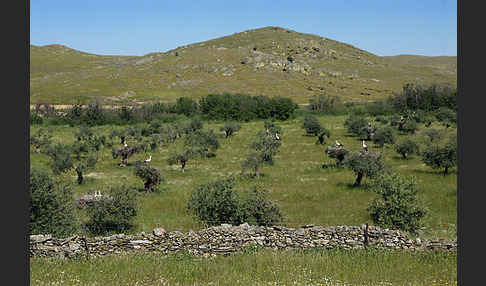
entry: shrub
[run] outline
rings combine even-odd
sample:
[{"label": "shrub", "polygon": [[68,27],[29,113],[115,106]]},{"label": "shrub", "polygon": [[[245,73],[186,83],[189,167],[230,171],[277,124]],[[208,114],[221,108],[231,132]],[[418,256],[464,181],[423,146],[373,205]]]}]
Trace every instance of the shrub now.
[{"label": "shrub", "polygon": [[374,135],[372,138],[373,142],[381,147],[382,147],[386,144],[394,144],[395,142],[395,136],[394,132],[392,128],[388,126],[382,126],[376,130]]},{"label": "shrub", "polygon": [[318,120],[315,116],[309,115],[304,116],[303,127],[308,135],[310,134],[311,135],[318,136],[319,134],[323,129],[323,128]]},{"label": "shrub", "polygon": [[422,159],[425,164],[433,169],[437,169],[444,168],[444,175],[448,174],[448,169],[454,167],[457,163],[457,139],[454,135],[447,143],[441,146],[435,145],[429,146],[426,150],[422,152]]},{"label": "shrub", "polygon": [[277,224],[282,221],[282,214],[278,205],[268,199],[268,191],[260,189],[254,187],[249,193],[247,197],[242,201],[242,210],[243,216],[242,220],[250,224],[262,226],[269,226]]},{"label": "shrub", "polygon": [[153,192],[156,188],[163,180],[160,171],[156,168],[152,166],[144,164],[137,164],[136,168],[135,169],[135,175],[139,177],[144,180],[144,189],[146,193],[151,192]]},{"label": "shrub", "polygon": [[29,192],[29,207],[30,211],[29,232],[31,235],[36,234],[50,234],[56,237],[64,237],[75,233],[78,229],[78,224],[75,216],[73,194],[72,189],[67,184],[55,182],[46,171],[39,168],[32,168],[30,173]]},{"label": "shrub", "polygon": [[87,210],[88,220],[86,223],[86,227],[89,232],[94,235],[102,235],[110,233],[118,233],[132,230],[134,226],[134,220],[138,212],[137,199],[137,195],[134,190],[125,186],[113,186],[108,190],[108,195],[109,196],[97,201],[92,205],[87,205]]},{"label": "shrub", "polygon": [[406,159],[408,155],[417,154],[419,151],[419,146],[416,142],[409,138],[406,138],[395,145],[395,150],[398,154],[402,155],[403,159]]},{"label": "shrub", "polygon": [[343,163],[357,175],[354,186],[360,186],[363,177],[375,178],[380,172],[382,172],[385,168],[384,164],[380,161],[381,157],[381,154],[372,152],[358,151],[347,155]]},{"label": "shrub", "polygon": [[220,131],[224,131],[225,133],[225,137],[227,138],[231,136],[233,134],[241,129],[241,125],[238,122],[232,121],[228,122],[225,122],[223,127],[220,128]]},{"label": "shrub", "polygon": [[192,211],[198,219],[209,225],[218,225],[222,223],[228,223],[236,225],[246,222],[253,224],[268,226],[281,222],[282,215],[278,206],[267,199],[267,192],[254,188],[246,196],[234,189],[235,182],[233,178],[221,179],[207,184],[199,185],[191,195],[188,204],[188,210]]},{"label": "shrub", "polygon": [[204,222],[209,225],[218,225],[222,223],[228,223],[238,225],[242,223],[243,216],[240,204],[240,195],[234,188],[234,179],[221,179],[219,180],[197,186],[196,190],[192,192],[188,202],[188,210],[193,212],[197,219]]},{"label": "shrub", "polygon": [[415,233],[422,226],[421,219],[426,215],[427,211],[425,207],[421,204],[417,198],[417,193],[416,182],[414,178],[406,179],[394,173],[388,174],[385,173],[377,179],[373,186],[374,191],[382,196],[373,200],[368,208],[368,210],[375,224],[385,228],[398,229]]}]

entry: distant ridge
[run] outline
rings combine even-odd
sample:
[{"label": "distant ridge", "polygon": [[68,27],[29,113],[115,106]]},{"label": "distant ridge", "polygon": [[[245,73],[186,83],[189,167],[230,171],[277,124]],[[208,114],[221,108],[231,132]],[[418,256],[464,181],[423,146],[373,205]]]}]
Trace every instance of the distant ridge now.
[{"label": "distant ridge", "polygon": [[79,100],[83,103],[98,97],[110,104],[150,101],[174,101],[181,96],[196,98],[211,93],[231,92],[258,95],[291,97],[297,103],[307,103],[310,96],[323,93],[341,96],[347,101],[368,101],[384,97],[400,90],[404,83],[410,82],[427,84],[434,83],[456,85],[457,57],[431,57],[412,55],[404,55],[380,57],[351,45],[316,35],[302,33],[279,27],[264,27],[245,31],[203,42],[188,44],[166,52],[156,52],[141,56],[111,56],[91,54],[57,44],[41,46],[30,45],[30,81],[31,103],[45,101],[55,104],[70,104]]}]

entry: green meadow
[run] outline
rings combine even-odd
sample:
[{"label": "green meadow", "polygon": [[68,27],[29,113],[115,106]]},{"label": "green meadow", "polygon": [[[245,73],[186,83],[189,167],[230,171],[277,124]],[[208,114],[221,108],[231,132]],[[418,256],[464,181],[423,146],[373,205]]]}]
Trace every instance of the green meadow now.
[{"label": "green meadow", "polygon": [[[154,152],[136,154],[128,159],[129,163],[145,159],[152,155],[151,165],[160,169],[164,180],[160,186],[160,193],[139,193],[140,208],[134,232],[149,232],[156,227],[162,227],[169,231],[185,231],[205,228],[186,209],[190,194],[198,185],[232,175],[237,179],[236,189],[248,190],[254,185],[259,185],[268,191],[269,198],[279,204],[285,216],[283,224],[290,227],[298,227],[306,224],[323,225],[358,225],[372,222],[366,208],[377,195],[369,189],[369,179],[365,178],[361,187],[353,187],[355,176],[353,172],[345,168],[322,168],[323,164],[333,163],[334,159],[328,157],[324,152],[325,145],[315,145],[316,137],[306,136],[302,127],[303,117],[298,117],[287,121],[277,122],[283,129],[282,143],[273,166],[265,165],[262,169],[263,176],[257,179],[252,179],[241,175],[241,164],[250,150],[250,145],[259,130],[263,130],[263,121],[255,121],[242,124],[242,129],[229,138],[224,138],[223,132],[218,130],[224,122],[205,122],[204,129],[212,129],[218,134],[221,145],[214,158],[198,158],[188,161],[185,172],[181,173],[179,165],[170,166],[167,162],[168,155],[176,148],[173,144],[159,146]],[[456,238],[457,205],[457,172],[455,167],[445,176],[425,165],[417,154],[405,160],[388,145],[381,149],[367,141],[372,150],[383,152],[383,161],[395,171],[405,176],[416,176],[419,191],[418,195],[430,211],[424,219],[424,228],[419,231],[419,236],[427,238]],[[104,190],[113,184],[123,184],[143,188],[143,181],[134,175],[134,164],[126,167],[119,167],[120,159],[113,159],[110,147],[103,147],[99,152],[99,160],[95,168],[85,174],[85,182],[81,185],[76,185],[76,175],[74,171],[61,175],[65,180],[72,181],[76,198],[98,190]],[[331,131],[331,137],[325,142],[332,145],[337,139],[350,151],[361,150],[361,141],[347,133],[343,126],[346,116],[319,116],[320,123]],[[48,126],[53,130],[54,142],[70,143],[74,141],[74,134],[79,127],[61,126]],[[34,153],[31,149],[30,158],[31,165],[48,168],[52,161],[47,155]],[[423,147],[427,144],[420,132],[426,128],[422,125],[415,135],[396,134],[398,140],[406,136],[413,136]],[[108,135],[113,126],[94,126],[96,133]],[[434,123],[430,128],[436,128],[445,134],[453,134],[457,130],[453,128],[445,128]],[[40,127],[34,124],[31,128],[31,134]],[[114,146],[122,146],[116,140]]]}]

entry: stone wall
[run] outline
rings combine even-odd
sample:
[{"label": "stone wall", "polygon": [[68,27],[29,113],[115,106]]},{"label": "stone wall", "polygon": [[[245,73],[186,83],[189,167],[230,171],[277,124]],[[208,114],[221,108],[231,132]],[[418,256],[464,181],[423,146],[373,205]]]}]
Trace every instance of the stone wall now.
[{"label": "stone wall", "polygon": [[370,226],[366,232],[366,226],[335,226],[325,227],[309,225],[298,229],[275,226],[271,227],[261,227],[244,224],[237,226],[222,224],[221,226],[213,227],[197,231],[191,231],[184,233],[178,231],[166,232],[162,229],[154,229],[152,234],[140,233],[133,235],[118,234],[105,237],[84,238],[80,236],[74,236],[62,239],[54,238],[49,235],[30,235],[30,256],[50,256],[73,257],[80,255],[100,256],[102,255],[136,251],[157,251],[161,253],[170,253],[182,251],[188,251],[194,254],[204,256],[234,252],[245,246],[254,245],[276,249],[309,248],[319,247],[326,248],[356,248],[373,247],[389,249],[407,249],[418,251],[439,249],[444,250],[457,250],[457,241],[426,241],[419,238],[411,240],[406,234],[399,231]]}]

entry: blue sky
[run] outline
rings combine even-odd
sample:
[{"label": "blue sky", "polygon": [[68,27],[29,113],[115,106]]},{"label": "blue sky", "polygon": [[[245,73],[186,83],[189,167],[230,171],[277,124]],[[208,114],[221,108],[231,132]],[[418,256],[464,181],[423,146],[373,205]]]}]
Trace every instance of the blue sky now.
[{"label": "blue sky", "polygon": [[107,55],[142,55],[153,52],[163,52],[184,45],[228,35],[246,30],[268,26],[279,26],[300,32],[314,34],[347,43],[380,56],[386,56],[402,54],[413,54],[431,56],[457,56],[457,1],[439,0],[412,1],[388,0],[304,1],[187,1],[141,0],[119,1],[105,0],[98,1],[88,0],[81,1],[39,0],[30,3],[30,42],[35,45],[60,44],[79,50],[91,53]]}]

